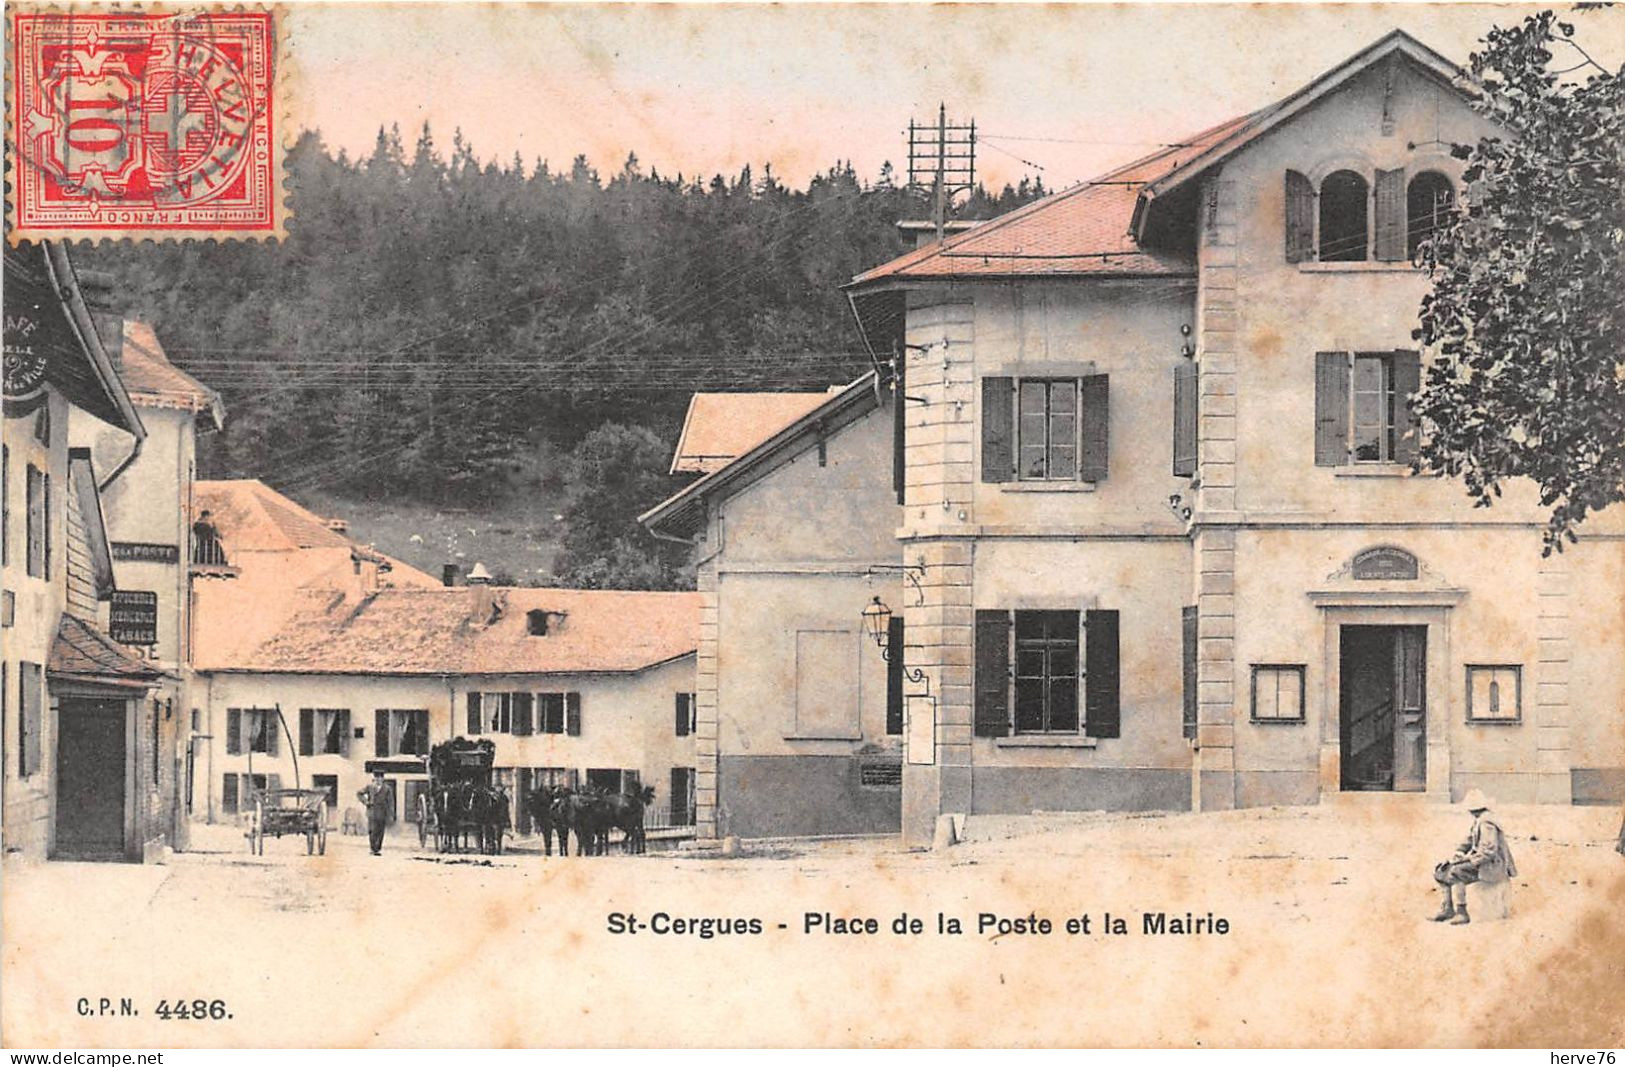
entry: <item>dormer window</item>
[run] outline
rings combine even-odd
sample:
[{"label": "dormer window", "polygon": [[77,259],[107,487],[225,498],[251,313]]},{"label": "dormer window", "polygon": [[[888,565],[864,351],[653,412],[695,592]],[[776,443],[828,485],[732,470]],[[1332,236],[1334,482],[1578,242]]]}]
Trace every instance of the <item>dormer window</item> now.
[{"label": "dormer window", "polygon": [[1306,175],[1289,169],[1285,176],[1285,257],[1288,262],[1346,263],[1373,260],[1388,263],[1414,262],[1422,242],[1436,231],[1454,205],[1453,187],[1448,177],[1437,171],[1423,171],[1407,181],[1404,169],[1377,170],[1371,175],[1345,168],[1329,172],[1317,185]]},{"label": "dormer window", "polygon": [[1322,182],[1319,193],[1319,221],[1318,259],[1323,262],[1363,261],[1367,259],[1369,186],[1363,177],[1350,170],[1338,170],[1327,176]]}]

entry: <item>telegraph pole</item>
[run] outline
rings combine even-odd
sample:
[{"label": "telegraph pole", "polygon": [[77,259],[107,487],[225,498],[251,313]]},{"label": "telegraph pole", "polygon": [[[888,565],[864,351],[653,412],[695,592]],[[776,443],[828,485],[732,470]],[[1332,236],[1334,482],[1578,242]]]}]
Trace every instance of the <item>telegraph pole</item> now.
[{"label": "telegraph pole", "polygon": [[949,122],[944,103],[940,103],[936,123],[924,124],[911,120],[909,126],[909,188],[917,192],[930,194],[932,205],[932,218],[939,241],[943,239],[949,208],[956,193],[973,190],[975,183],[976,128],[974,120],[962,124]]}]

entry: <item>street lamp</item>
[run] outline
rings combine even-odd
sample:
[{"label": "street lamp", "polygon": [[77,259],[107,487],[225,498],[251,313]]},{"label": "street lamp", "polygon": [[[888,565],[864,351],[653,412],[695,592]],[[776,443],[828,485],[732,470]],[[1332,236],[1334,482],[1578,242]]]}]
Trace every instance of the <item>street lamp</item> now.
[{"label": "street lamp", "polygon": [[888,638],[889,634],[889,626],[892,615],[891,609],[876,595],[861,613],[865,630],[881,650],[884,656],[889,660]]}]

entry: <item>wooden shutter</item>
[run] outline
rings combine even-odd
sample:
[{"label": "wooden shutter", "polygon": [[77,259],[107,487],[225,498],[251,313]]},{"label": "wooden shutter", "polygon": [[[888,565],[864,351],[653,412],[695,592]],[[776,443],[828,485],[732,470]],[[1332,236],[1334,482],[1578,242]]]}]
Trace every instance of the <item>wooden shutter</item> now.
[{"label": "wooden shutter", "polygon": [[1375,186],[1375,258],[1380,261],[1398,261],[1406,258],[1406,205],[1405,172],[1402,168],[1395,170],[1377,170]]},{"label": "wooden shutter", "polygon": [[582,732],[581,705],[581,696],[579,692],[567,692],[565,696],[566,722],[566,735],[571,736],[580,736]]},{"label": "wooden shutter", "polygon": [[904,663],[905,651],[904,618],[899,614],[893,614],[889,620],[888,626],[887,647],[888,658],[887,667],[886,734],[894,736],[903,734],[904,714]]},{"label": "wooden shutter", "polygon": [[1182,607],[1182,702],[1183,718],[1182,731],[1185,738],[1193,740],[1197,737],[1198,711],[1198,699],[1197,678],[1199,615],[1197,605]]},{"label": "wooden shutter", "polygon": [[390,755],[389,746],[389,711],[385,709],[375,709],[375,717],[374,752],[376,757],[385,758]]},{"label": "wooden shutter", "polygon": [[1349,426],[1349,370],[1347,353],[1342,352],[1318,352],[1316,356],[1315,399],[1315,465],[1320,466],[1339,466],[1347,463]]},{"label": "wooden shutter", "polygon": [[999,610],[978,610],[975,614],[975,696],[974,733],[982,737],[999,737],[1008,735],[1010,722],[1009,707],[1009,644],[1010,618],[1007,612]]},{"label": "wooden shutter", "polygon": [[1314,259],[1313,234],[1315,208],[1315,193],[1313,185],[1307,176],[1292,169],[1285,172],[1285,257],[1287,262],[1294,263]]},{"label": "wooden shutter", "polygon": [[1015,465],[1015,457],[1013,397],[1014,383],[1011,377],[983,377],[982,382],[981,411],[982,425],[982,450],[981,465],[983,482],[1002,483],[1011,480]]},{"label": "wooden shutter", "polygon": [[240,709],[232,708],[227,710],[226,745],[227,755],[234,755],[241,754],[241,724],[242,714]]},{"label": "wooden shutter", "polygon": [[274,709],[260,709],[259,713],[265,723],[266,745],[266,754],[273,757],[279,755],[279,742],[282,725],[280,714]]},{"label": "wooden shutter", "polygon": [[298,751],[301,756],[312,756],[314,752],[314,719],[315,709],[309,708],[302,708],[299,712],[300,721],[299,734],[299,746]]},{"label": "wooden shutter", "polygon": [[529,736],[533,731],[533,717],[534,695],[529,692],[517,692],[512,695],[512,733],[516,736]]},{"label": "wooden shutter", "polygon": [[682,737],[689,736],[689,693],[676,693],[675,698],[675,719],[674,724],[675,736]]},{"label": "wooden shutter", "polygon": [[1083,482],[1100,482],[1107,478],[1109,426],[1109,375],[1091,375],[1080,379],[1080,407],[1082,423],[1079,475]]},{"label": "wooden shutter", "polygon": [[467,694],[467,733],[471,735],[479,735],[482,731],[481,693],[472,691]]},{"label": "wooden shutter", "polygon": [[1187,361],[1173,367],[1174,407],[1172,470],[1173,475],[1187,477],[1195,475],[1197,467],[1198,410],[1198,374],[1196,364]]},{"label": "wooden shutter", "polygon": [[239,781],[237,773],[227,773],[222,776],[222,811],[227,814],[236,814],[239,809]]},{"label": "wooden shutter", "polygon": [[1115,738],[1120,736],[1119,612],[1115,610],[1087,610],[1085,616],[1085,735],[1098,738]]},{"label": "wooden shutter", "polygon": [[1417,454],[1419,426],[1409,397],[1420,389],[1420,354],[1412,350],[1394,350],[1392,359],[1395,402],[1394,418],[1395,440],[1394,461],[1409,464]]},{"label": "wooden shutter", "polygon": [[279,773],[270,773],[266,775],[266,790],[267,792],[281,788],[281,779]]},{"label": "wooden shutter", "polygon": [[905,504],[906,472],[906,434],[905,430],[906,410],[905,380],[906,376],[906,351],[899,345],[894,356],[893,396],[893,482],[897,504]]},{"label": "wooden shutter", "polygon": [[352,734],[350,711],[346,709],[341,709],[336,712],[338,722],[340,755],[347,758],[350,754]]}]

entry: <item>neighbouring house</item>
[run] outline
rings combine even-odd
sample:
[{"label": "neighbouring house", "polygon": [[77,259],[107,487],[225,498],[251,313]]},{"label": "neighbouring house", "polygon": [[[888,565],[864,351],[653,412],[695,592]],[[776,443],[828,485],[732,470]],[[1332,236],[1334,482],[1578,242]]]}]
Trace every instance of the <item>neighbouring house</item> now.
[{"label": "neighbouring house", "polygon": [[[1351,791],[1413,792],[1443,802],[1476,786],[1510,802],[1616,802],[1625,795],[1625,665],[1618,642],[1625,593],[1625,524],[1618,506],[1591,518],[1566,552],[1540,557],[1542,512],[1531,486],[1512,486],[1492,509],[1475,508],[1459,483],[1410,473],[1415,426],[1405,397],[1417,389],[1425,356],[1411,339],[1428,278],[1411,260],[1463,182],[1449,146],[1492,132],[1462,96],[1456,65],[1402,32],[1391,33],[1283,99],[1088,182],[872,269],[848,285],[867,345],[897,368],[904,495],[894,561],[922,565],[923,603],[907,613],[907,746],[903,790],[904,837],[924,842],[940,814],[1312,804]],[[819,506],[782,510],[776,536],[792,541],[816,529]]]},{"label": "neighbouring house", "polygon": [[[434,744],[459,736],[493,739],[497,782],[509,791],[517,832],[531,830],[521,797],[540,784],[598,786],[618,791],[639,782],[657,789],[650,825],[692,825],[695,784],[694,660],[699,623],[699,598],[693,594],[505,588],[482,584],[360,588],[317,584],[284,593],[275,624],[236,641],[215,643],[199,658],[204,732],[209,739],[207,797],[197,811],[212,821],[232,819],[250,803],[255,790],[291,786],[326,789],[334,821],[378,769],[394,792],[392,822],[416,824],[428,782],[424,758]],[[230,525],[221,531],[230,551]]]},{"label": "neighbouring house", "polygon": [[896,611],[893,633],[923,594],[917,581],[906,580],[896,544],[899,510],[891,483],[892,404],[871,373],[844,388],[768,402],[759,394],[702,394],[695,397],[673,467],[721,453],[734,456],[640,518],[655,535],[693,545],[701,607],[697,680],[698,837],[808,835],[895,832],[900,826],[903,657],[895,650],[889,663],[864,630],[863,609],[878,597]]},{"label": "neighbouring house", "polygon": [[[145,800],[156,825],[163,826],[170,844],[181,849],[187,844],[188,807],[194,794],[190,642],[193,581],[220,576],[218,568],[198,567],[189,554],[198,435],[220,431],[225,418],[220,395],[170,363],[151,326],[141,322],[112,320],[104,337],[117,330],[122,343],[111,346],[116,365],[147,430],[144,446],[102,496],[117,588],[110,597],[109,636],[125,646],[136,648],[165,675],[148,697],[157,758],[152,788]],[[98,468],[111,468],[129,451],[118,432],[103,426],[90,426]]]},{"label": "neighbouring house", "polygon": [[[4,722],[4,845],[7,852],[37,858],[151,861],[162,856],[173,803],[173,735],[165,733],[151,693],[175,681],[166,669],[109,635],[118,589],[102,494],[119,484],[147,442],[147,431],[119,374],[115,343],[121,332],[118,317],[86,296],[93,287],[74,270],[64,246],[50,243],[4,249],[5,375],[0,497],[3,502],[3,600],[0,604],[3,650],[0,693]],[[118,459],[97,463],[89,444],[104,432],[111,435]]]}]

